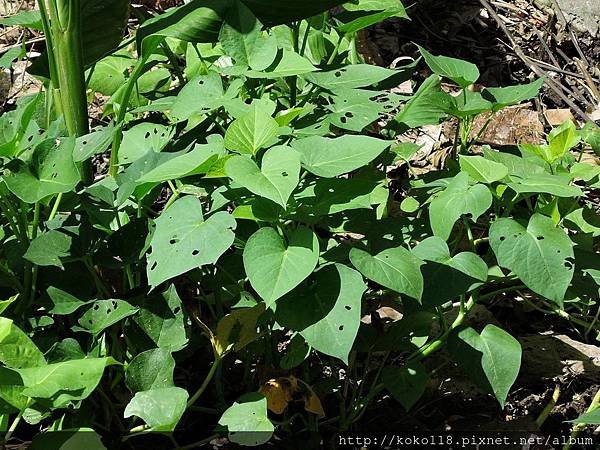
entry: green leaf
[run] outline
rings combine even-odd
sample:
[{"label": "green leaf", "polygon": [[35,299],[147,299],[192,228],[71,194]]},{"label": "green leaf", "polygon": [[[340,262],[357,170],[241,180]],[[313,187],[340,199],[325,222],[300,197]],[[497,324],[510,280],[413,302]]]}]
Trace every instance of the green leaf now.
[{"label": "green leaf", "polygon": [[148,172],[143,174],[137,181],[138,184],[161,182],[171,180],[175,180],[189,176],[206,173],[220,157],[224,156],[225,151],[222,139],[220,138],[206,144],[196,144],[194,148],[189,152],[165,161],[161,164],[159,164]]},{"label": "green leaf", "polygon": [[558,174],[541,173],[530,175],[525,178],[521,179],[515,176],[511,177],[513,181],[506,184],[517,193],[521,194],[525,194],[529,193],[533,194],[546,193],[565,198],[582,196],[584,194],[579,187],[570,184],[572,178],[567,174]]},{"label": "green leaf", "polygon": [[455,300],[460,296],[478,287],[488,279],[488,268],[484,261],[474,253],[464,252],[451,256],[447,243],[439,237],[433,236],[420,242],[412,251],[414,255],[427,263],[421,269],[425,282],[422,300],[424,306],[440,306],[449,301]]},{"label": "green leaf", "polygon": [[347,3],[343,6],[350,13],[344,13],[336,15],[336,19],[340,20],[342,24],[338,29],[343,33],[353,33],[378,23],[388,18],[393,17],[408,19],[405,8],[399,0],[360,0],[357,4],[351,3]]},{"label": "green leaf", "polygon": [[23,97],[17,101],[17,107],[15,110],[3,113],[0,117],[0,156],[6,156],[11,157],[21,152],[25,143],[24,139],[29,134],[28,139],[35,139],[34,135],[28,133],[32,125],[34,127],[37,135],[37,127],[33,118],[42,95],[36,95]]},{"label": "green leaf", "polygon": [[123,139],[119,152],[119,164],[126,164],[131,163],[139,159],[143,156],[150,150],[157,152],[161,152],[170,141],[174,134],[174,128],[148,122],[143,122],[122,133]]},{"label": "green leaf", "polygon": [[185,411],[188,398],[188,394],[186,390],[178,387],[165,387],[163,388],[157,388],[136,393],[132,400],[127,405],[124,412],[124,418],[135,416],[139,417],[149,426],[152,431],[173,431],[176,427],[183,414]]},{"label": "green leaf", "polygon": [[81,327],[86,331],[96,336],[107,328],[136,313],[139,310],[127,302],[123,300],[108,299],[95,301],[92,305],[81,317],[78,322]]},{"label": "green leaf", "polygon": [[177,293],[175,286],[171,285],[166,291],[158,295],[146,297],[140,306],[139,312],[133,320],[150,340],[153,346],[168,348],[172,351],[177,351],[181,349],[186,345],[188,340],[186,334],[184,323],[184,315],[182,302]]},{"label": "green leaf", "polygon": [[255,154],[262,148],[272,143],[279,136],[279,126],[273,118],[258,107],[254,107],[250,112],[235,120],[228,128],[225,135],[225,147],[230,150],[245,154]]},{"label": "green leaf", "polygon": [[416,128],[424,125],[437,124],[446,116],[446,106],[450,101],[447,94],[442,91],[439,76],[435,75],[430,75],[421,85],[417,91],[405,105],[400,112],[395,118],[395,121],[409,128]]},{"label": "green leaf", "polygon": [[215,349],[221,356],[232,350],[238,352],[255,340],[260,336],[257,323],[265,310],[265,304],[261,303],[257,304],[253,299],[253,306],[239,308],[226,315],[219,321],[215,335]]},{"label": "green leaf", "polygon": [[125,373],[125,381],[129,389],[133,392],[147,391],[160,388],[173,387],[173,375],[175,367],[175,361],[169,348],[157,348],[148,350],[137,355],[133,358],[127,367]]},{"label": "green leaf", "polygon": [[250,393],[242,396],[230,407],[224,412],[219,421],[219,425],[226,426],[228,430],[229,440],[234,443],[247,446],[257,446],[266,443],[272,436],[274,428],[268,417],[267,410],[267,399],[259,393]]},{"label": "green leaf", "polygon": [[72,243],[72,237],[60,231],[53,230],[38,235],[30,244],[24,256],[24,258],[40,266],[55,266],[63,269],[62,259],[70,257],[70,251]]},{"label": "green leaf", "polygon": [[278,54],[278,42],[276,36],[273,34],[266,34],[262,35],[259,35],[254,44],[253,50],[248,59],[248,63],[251,69],[255,71],[263,71],[272,66]]},{"label": "green leaf", "polygon": [[298,332],[311,347],[325,354],[336,357],[347,364],[349,353],[352,347],[360,325],[362,296],[366,289],[363,279],[358,272],[346,266],[339,264],[325,265],[317,271],[311,281],[308,289],[303,287],[293,291],[287,296],[277,302],[276,319],[280,325]]},{"label": "green leaf", "polygon": [[0,362],[8,367],[17,369],[29,367],[43,366],[47,363],[43,354],[28,336],[9,319],[0,316]]},{"label": "green leaf", "polygon": [[501,163],[494,162],[479,156],[471,156],[459,155],[459,162],[461,170],[469,174],[470,177],[476,181],[488,184],[490,184],[503,179],[507,176],[509,172],[507,167]]},{"label": "green leaf", "polygon": [[390,146],[392,142],[366,136],[356,135],[345,135],[337,138],[327,138],[319,136],[313,136],[291,142],[292,147],[301,154],[302,165],[313,174],[323,177],[332,178],[355,170],[365,166],[381,154],[384,150]]},{"label": "green leaf", "polygon": [[107,450],[102,441],[100,435],[91,428],[80,427],[82,428],[75,428],[63,429],[59,432],[50,431],[35,435],[31,444],[30,450],[74,450],[78,449],[95,450]]},{"label": "green leaf", "polygon": [[198,198],[191,196],[187,196],[177,200],[155,221],[156,228],[151,241],[152,252],[147,258],[147,272],[149,284],[154,287],[169,279],[206,264],[214,264],[219,258],[232,244],[235,237],[233,231],[236,226],[234,218],[226,212],[218,212],[212,215],[205,221],[202,212],[202,207]]},{"label": "green leaf", "polygon": [[38,10],[22,10],[15,14],[4,18],[0,19],[0,24],[7,27],[14,26],[20,26],[34,30],[43,31],[43,29],[40,11]]},{"label": "green leaf", "polygon": [[569,421],[568,422],[580,424],[589,424],[596,425],[600,424],[600,408],[597,408],[590,412],[587,412],[579,416],[577,419]]},{"label": "green leaf", "polygon": [[248,66],[262,26],[250,9],[241,2],[235,2],[234,6],[228,14],[225,22],[220,32],[219,40],[226,54],[234,59],[237,65]]},{"label": "green leaf", "polygon": [[244,267],[252,286],[265,302],[269,306],[299,284],[311,274],[317,264],[319,255],[319,244],[316,236],[309,228],[299,227],[290,234],[288,243],[284,242],[275,229],[268,227],[260,229],[249,238],[244,249],[243,256]]},{"label": "green leaf", "polygon": [[469,187],[469,175],[465,172],[461,172],[451,180],[446,189],[435,197],[431,203],[429,211],[430,224],[434,234],[446,240],[450,237],[455,222],[464,214],[470,214],[470,218],[475,222],[484,213],[489,209],[492,204],[492,196],[490,190],[485,186],[481,184],[476,184]]},{"label": "green leaf", "polygon": [[26,203],[35,203],[51,195],[73,191],[80,179],[79,172],[73,160],[74,138],[58,138],[44,141],[36,147],[28,163],[20,160],[13,160],[9,166],[11,173],[3,178],[9,190]]},{"label": "green leaf", "polygon": [[15,47],[10,49],[0,57],[0,68],[7,69],[11,69],[13,63],[17,60],[26,55],[22,47]]},{"label": "green leaf", "polygon": [[327,107],[333,112],[326,117],[332,124],[339,128],[359,132],[369,125],[377,120],[382,113],[387,112],[396,108],[400,101],[400,96],[397,96],[383,92],[376,92],[368,90],[352,89],[344,89],[337,90],[333,99],[333,104]]},{"label": "green leaf", "polygon": [[499,265],[513,271],[530,290],[562,306],[565,293],[572,279],[574,271],[574,259],[573,244],[566,233],[561,228],[557,228],[551,218],[535,213],[531,218],[526,228],[516,221],[508,218],[500,218],[490,226],[490,244],[497,258]]},{"label": "green leaf", "polygon": [[365,251],[358,248],[353,248],[350,252],[349,256],[352,263],[364,276],[380,285],[411,297],[420,300],[423,292],[423,279],[420,268],[423,263],[408,250],[402,247],[397,247],[384,250],[373,256]]},{"label": "green leaf", "polygon": [[302,56],[297,53],[287,49],[283,49],[278,54],[273,63],[263,71],[252,70],[244,74],[249,78],[280,78],[293,76],[304,75],[316,71],[317,69],[308,59]]},{"label": "green leaf", "polygon": [[82,162],[95,155],[103,152],[107,150],[111,144],[116,130],[113,125],[108,125],[81,137],[77,137],[73,151],[73,158],[74,162]]},{"label": "green leaf", "polygon": [[101,60],[94,65],[88,84],[88,88],[105,95],[111,96],[117,92],[127,81],[127,76],[128,72],[135,63],[135,60],[128,54],[124,52],[118,52]]},{"label": "green leaf", "polygon": [[507,396],[519,373],[521,361],[521,345],[515,338],[500,328],[492,324],[487,324],[480,335],[471,328],[465,328],[452,335],[449,344],[449,350],[451,355],[461,366],[464,371],[482,388],[494,394],[503,409]]},{"label": "green leaf", "polygon": [[568,120],[559,127],[552,130],[548,137],[547,153],[551,156],[551,160],[546,162],[552,163],[555,160],[564,156],[569,150],[577,145],[580,140],[580,136],[573,121]]},{"label": "green leaf", "polygon": [[476,65],[459,59],[442,56],[434,56],[422,47],[418,46],[420,52],[429,68],[436,74],[442,77],[447,78],[457,83],[460,87],[464,89],[476,82],[479,78],[480,74]]},{"label": "green leaf", "polygon": [[217,42],[224,18],[233,4],[233,0],[193,0],[178,7],[171,9],[160,15],[145,21],[138,29],[136,36],[138,54],[148,57],[163,39],[169,37],[192,43],[212,43]]},{"label": "green leaf", "polygon": [[267,0],[240,0],[251,9],[261,22],[270,25],[276,25],[289,23],[296,20],[306,19],[321,13],[345,2],[345,0],[306,0],[301,2],[295,1]]},{"label": "green leaf", "polygon": [[67,315],[92,302],[91,300],[81,300],[67,292],[55,287],[51,286],[47,288],[47,294],[53,306],[49,311],[52,314],[63,315]]},{"label": "green leaf", "polygon": [[63,429],[59,432],[50,431],[35,435],[31,444],[30,450],[74,450],[78,449],[95,450],[107,450],[100,437],[92,428],[77,428]]},{"label": "green leaf", "polygon": [[313,73],[304,77],[309,81],[325,89],[332,91],[336,91],[340,89],[353,89],[371,86],[394,76],[400,73],[399,71],[378,66],[365,64],[352,64],[333,70]]},{"label": "green leaf", "polygon": [[83,400],[91,394],[99,383],[105,368],[109,362],[109,358],[86,358],[66,361],[35,367],[23,368],[17,370],[22,380],[22,385],[24,386],[23,395],[34,398],[51,399],[53,407],[61,407],[70,401]]},{"label": "green leaf", "polygon": [[199,75],[188,81],[178,94],[171,108],[170,114],[176,122],[187,120],[193,115],[198,114],[205,114],[222,106],[225,98],[225,93],[222,80],[220,74],[214,71],[209,71],[208,73]]},{"label": "green leaf", "polygon": [[271,200],[280,205],[285,209],[290,196],[298,184],[300,169],[300,159],[298,153],[286,146],[275,146],[263,154],[261,169],[247,156],[238,155],[228,159],[225,165],[225,171],[230,178],[255,194]]},{"label": "green leaf", "polygon": [[401,403],[405,410],[408,411],[415,405],[424,393],[429,380],[429,376],[424,366],[417,361],[398,367],[389,366],[384,368],[382,372],[382,381],[387,389],[397,401]]},{"label": "green leaf", "polygon": [[518,104],[524,101],[529,100],[537,96],[545,80],[544,78],[540,78],[530,83],[513,86],[494,88],[486,88],[482,93],[483,97],[494,103],[494,110],[499,110],[507,106]]}]

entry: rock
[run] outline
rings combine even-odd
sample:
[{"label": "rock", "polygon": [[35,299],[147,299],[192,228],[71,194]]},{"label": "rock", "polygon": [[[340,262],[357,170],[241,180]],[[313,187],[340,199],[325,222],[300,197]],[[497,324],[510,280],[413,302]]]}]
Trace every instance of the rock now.
[{"label": "rock", "polygon": [[600,3],[596,0],[556,0],[568,23],[572,26],[574,30],[580,33],[588,33],[594,37],[600,36]]}]

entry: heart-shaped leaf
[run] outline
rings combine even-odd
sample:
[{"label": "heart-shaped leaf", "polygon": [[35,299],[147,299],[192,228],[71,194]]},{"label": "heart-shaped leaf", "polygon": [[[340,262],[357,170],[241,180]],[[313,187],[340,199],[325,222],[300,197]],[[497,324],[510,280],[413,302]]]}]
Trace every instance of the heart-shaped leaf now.
[{"label": "heart-shaped leaf", "polygon": [[265,151],[260,169],[248,156],[234,156],[225,163],[225,171],[230,178],[255,194],[269,199],[285,208],[291,194],[298,185],[300,169],[300,159],[298,154],[291,148],[284,146],[277,146]]},{"label": "heart-shaped leaf", "polygon": [[476,82],[479,78],[480,73],[476,65],[463,60],[444,56],[435,56],[423,48],[419,46],[419,50],[425,61],[431,70],[436,74],[442,77],[448,78],[456,83],[463,89]]},{"label": "heart-shaped leaf", "polygon": [[257,446],[266,443],[271,437],[275,428],[268,417],[267,410],[267,398],[257,392],[243,395],[230,407],[224,412],[219,421],[219,424],[227,427],[230,441],[241,445],[250,446]]},{"label": "heart-shaped leaf", "polygon": [[298,288],[284,298],[277,302],[276,318],[279,324],[285,327],[299,332],[309,345],[320,352],[336,357],[347,363],[349,354],[357,334],[360,323],[362,297],[366,287],[360,274],[349,267],[339,264],[325,266],[317,271],[308,289]]},{"label": "heart-shaped leaf", "polygon": [[490,184],[503,179],[507,176],[509,172],[507,167],[500,163],[488,160],[480,156],[469,156],[459,155],[459,161],[461,170],[468,173],[471,178],[479,182]]},{"label": "heart-shaped leaf", "polygon": [[487,280],[488,268],[484,261],[474,253],[468,252],[461,252],[452,257],[447,244],[444,240],[433,235],[419,243],[411,252],[426,263],[422,268],[422,272],[425,282],[422,300],[423,304],[431,307],[440,306],[449,301],[453,301],[461,295],[474,289]]},{"label": "heart-shaped leaf", "polygon": [[429,213],[431,227],[435,235],[447,240],[450,236],[455,222],[464,214],[470,214],[470,218],[475,222],[492,204],[492,195],[489,189],[485,186],[481,184],[469,185],[469,175],[465,172],[461,172],[451,180],[446,189],[435,197],[431,203]]},{"label": "heart-shaped leaf", "polygon": [[278,137],[279,131],[279,126],[276,121],[259,107],[255,106],[250,112],[235,120],[228,128],[225,135],[225,147],[230,150],[245,154],[255,154],[263,147],[271,143]]},{"label": "heart-shaped leaf", "polygon": [[151,241],[152,252],[148,257],[147,273],[149,284],[154,287],[171,278],[203,265],[215,263],[224,252],[232,245],[235,236],[233,231],[236,227],[235,219],[226,212],[218,212],[212,215],[205,221],[203,216],[201,203],[197,197],[187,196],[177,200],[155,221],[156,228]]},{"label": "heart-shaped leaf", "polygon": [[125,380],[127,385],[131,391],[137,392],[160,388],[170,387],[174,386],[173,381],[173,375],[175,367],[175,361],[169,349],[165,348],[154,348],[141,353],[135,356],[128,365],[125,372]]},{"label": "heart-shaped leaf", "polygon": [[364,166],[372,161],[391,145],[391,142],[367,136],[357,135],[346,135],[336,138],[327,138],[319,136],[313,136],[295,141],[290,145],[301,154],[302,164],[309,171],[317,176],[332,178],[353,171]]},{"label": "heart-shaped leaf", "polygon": [[9,166],[11,173],[3,178],[9,190],[26,203],[35,203],[48,196],[73,190],[80,180],[79,172],[73,160],[73,151],[75,144],[75,138],[59,138],[46,140],[39,144],[35,149],[28,163],[20,160],[13,160]]},{"label": "heart-shaped leaf", "polygon": [[269,306],[296,286],[309,276],[317,265],[319,254],[319,245],[317,237],[309,228],[299,227],[290,234],[287,245],[275,229],[267,227],[257,231],[249,238],[244,249],[243,258],[245,270],[252,286],[265,302]]},{"label": "heart-shaped leaf", "polygon": [[573,244],[563,229],[556,227],[552,219],[540,214],[533,214],[526,228],[517,221],[507,218],[500,218],[490,226],[490,244],[497,258],[499,265],[512,271],[533,291],[562,306],[565,293],[573,277],[574,269],[574,259]]},{"label": "heart-shaped leaf", "polygon": [[401,367],[397,367],[389,366],[384,368],[382,372],[382,380],[386,388],[398,402],[400,402],[406,411],[409,411],[420,398],[424,392],[429,380],[429,376],[424,366],[418,362],[413,362]]},{"label": "heart-shaped leaf", "polygon": [[419,267],[424,263],[416,257],[408,250],[402,247],[397,247],[384,250],[376,255],[371,256],[368,252],[354,247],[350,252],[349,256],[352,263],[364,276],[377,283],[383,286],[416,299],[420,301],[423,290],[423,278]]},{"label": "heart-shaped leaf", "polygon": [[124,412],[124,418],[135,416],[142,418],[152,431],[173,431],[185,411],[188,398],[188,394],[186,390],[178,387],[162,387],[136,393],[132,400],[127,405]]},{"label": "heart-shaped leaf", "polygon": [[449,341],[449,350],[452,356],[461,366],[466,373],[482,388],[494,394],[499,403],[503,408],[510,389],[517,377],[520,369],[522,352],[520,343],[508,333],[495,325],[488,324],[479,335],[473,328],[464,328],[452,335]]},{"label": "heart-shaped leaf", "polygon": [[138,310],[126,301],[120,300],[109,299],[107,300],[98,300],[85,312],[79,320],[79,325],[87,331],[95,335],[99,334],[107,328],[125,318],[135,314]]},{"label": "heart-shaped leaf", "polygon": [[43,354],[28,336],[8,318],[0,317],[0,362],[6,366],[12,368],[18,368],[42,366],[47,364]]}]

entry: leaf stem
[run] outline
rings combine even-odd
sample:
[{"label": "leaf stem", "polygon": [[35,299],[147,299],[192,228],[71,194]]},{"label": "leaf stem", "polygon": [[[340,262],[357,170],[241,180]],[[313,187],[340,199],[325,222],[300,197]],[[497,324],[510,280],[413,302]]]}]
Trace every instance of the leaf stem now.
[{"label": "leaf stem", "polygon": [[[583,430],[587,425],[586,423],[579,423],[574,426],[572,431],[568,442],[563,448],[563,450],[570,450],[572,446],[571,442],[576,442],[576,439]],[[594,411],[600,407],[600,388],[598,390],[593,398],[591,403],[585,413],[590,413]]]},{"label": "leaf stem", "polygon": [[201,385],[197,391],[190,398],[187,403],[187,408],[193,405],[207,388],[221,362],[221,358],[216,358],[211,365],[209,371]]}]

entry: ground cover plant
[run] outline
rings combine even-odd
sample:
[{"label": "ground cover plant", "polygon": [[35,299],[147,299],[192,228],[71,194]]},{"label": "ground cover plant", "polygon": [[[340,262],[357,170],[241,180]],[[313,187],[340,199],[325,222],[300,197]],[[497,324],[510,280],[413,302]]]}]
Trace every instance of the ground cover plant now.
[{"label": "ground cover plant", "polygon": [[[410,18],[398,0],[318,1],[194,0],[153,17],[140,17],[134,36],[124,33],[130,11],[128,1],[41,0],[38,12],[13,16],[10,23],[44,30],[46,50],[28,69],[45,82],[42,92],[20,98],[15,109],[0,116],[0,243],[0,422],[6,443],[32,439],[34,448],[134,448],[149,437],[167,448],[197,448],[221,436],[236,444],[283,446],[286,439],[301,432],[353,431],[381,397],[390,396],[408,412],[420,402],[431,371],[423,362],[441,350],[503,408],[520,371],[522,347],[514,335],[491,322],[477,330],[467,323],[473,309],[509,292],[525,293],[521,300],[559,320],[568,320],[593,337],[600,331],[597,302],[600,280],[598,197],[600,167],[582,159],[585,149],[600,154],[600,128],[591,122],[579,129],[571,120],[549,132],[545,144],[524,144],[511,151],[478,145],[479,138],[499,110],[537,97],[544,78],[523,85],[473,89],[481,74],[475,64],[419,50],[421,58],[394,70],[365,63],[358,47],[359,31],[387,18]],[[410,165],[419,145],[398,139],[410,130],[446,120],[456,123],[456,135],[443,169],[418,176]],[[599,422],[598,394],[573,429],[574,435]],[[98,126],[89,127],[88,100],[96,92],[107,97]],[[386,324],[372,313],[383,304],[402,314],[400,319]],[[412,78],[417,86],[410,96],[390,89]],[[426,68],[431,75],[422,80],[417,71]]]}]

